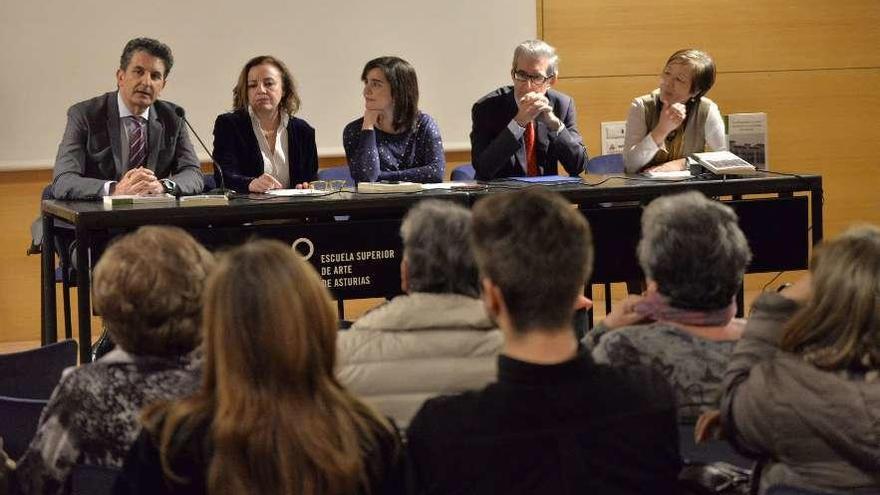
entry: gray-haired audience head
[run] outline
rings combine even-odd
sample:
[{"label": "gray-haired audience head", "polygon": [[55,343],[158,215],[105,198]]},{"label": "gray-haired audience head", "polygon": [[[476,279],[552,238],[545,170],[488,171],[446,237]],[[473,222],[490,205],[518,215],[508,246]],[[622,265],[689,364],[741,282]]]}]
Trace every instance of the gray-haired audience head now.
[{"label": "gray-haired audience head", "polygon": [[535,59],[548,59],[548,64],[546,77],[551,77],[558,76],[558,70],[559,58],[554,47],[541,40],[528,40],[519,44],[515,50],[512,63],[512,72],[517,70],[517,63],[520,58]]},{"label": "gray-haired audience head", "polygon": [[751,252],[745,237],[738,225],[737,216],[731,208],[717,201],[710,200],[697,191],[657,198],[645,208],[642,218],[642,237],[638,246],[638,259],[647,278],[656,282],[660,293],[669,298],[671,306],[683,309],[707,310],[720,309],[730,304],[742,282],[744,271],[751,258]]},{"label": "gray-haired audience head", "polygon": [[450,201],[426,200],[420,202],[410,209],[404,218],[400,231],[404,246],[403,256],[406,264],[407,292],[452,293],[475,297],[479,296],[478,276],[475,262],[468,242],[471,220],[471,212],[466,208]]},{"label": "gray-haired audience head", "polygon": [[525,190],[492,195],[477,202],[473,210],[472,244],[481,276],[487,278],[500,289],[515,332],[523,334],[535,329],[561,328],[571,324],[576,299],[582,292],[591,272],[593,253],[590,229],[585,217],[560,195],[538,188],[530,188]]}]

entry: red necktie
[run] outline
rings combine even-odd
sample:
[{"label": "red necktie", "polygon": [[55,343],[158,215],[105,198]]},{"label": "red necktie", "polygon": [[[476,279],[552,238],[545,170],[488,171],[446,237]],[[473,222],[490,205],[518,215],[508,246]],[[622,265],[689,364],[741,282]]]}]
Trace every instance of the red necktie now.
[{"label": "red necktie", "polygon": [[524,138],[527,162],[527,176],[533,177],[539,175],[537,165],[535,139],[535,127],[534,122],[529,122],[525,129]]}]

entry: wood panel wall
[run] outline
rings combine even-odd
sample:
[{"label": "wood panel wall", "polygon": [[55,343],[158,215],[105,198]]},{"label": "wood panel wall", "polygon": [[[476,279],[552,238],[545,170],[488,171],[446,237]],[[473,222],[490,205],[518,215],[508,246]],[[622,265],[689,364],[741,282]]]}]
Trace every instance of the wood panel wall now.
[{"label": "wood panel wall", "polygon": [[[769,127],[769,158],[773,170],[818,173],[824,176],[826,235],[833,235],[855,222],[880,223],[880,162],[873,153],[880,143],[880,8],[878,0],[850,0],[845,2],[772,0],[718,1],[709,3],[695,0],[634,0],[626,3],[594,0],[536,0],[538,32],[559,50],[562,60],[558,88],[577,99],[579,123],[591,155],[601,151],[599,133],[601,121],[624,120],[630,100],[653,89],[665,59],[676,49],[691,46],[703,48],[715,57],[719,72],[716,85],[709,94],[725,113],[767,111]],[[24,255],[29,239],[29,225],[38,212],[40,191],[50,178],[50,171],[0,172],[0,341],[39,340],[39,258]],[[448,162],[468,161],[467,153],[450,153]],[[338,157],[322,158],[322,167],[343,162]],[[752,277],[751,285],[761,286],[769,276]]]},{"label": "wood panel wall", "polygon": [[824,176],[826,235],[832,235],[856,222],[880,223],[880,165],[873,152],[880,143],[880,50],[880,3],[875,0],[854,0],[846,2],[765,0],[703,2],[692,0],[637,0],[625,3],[594,0],[540,0],[539,31],[561,54],[560,77],[556,88],[573,96],[578,104],[578,123],[591,154],[601,153],[600,122],[625,120],[631,99],[655,88],[664,62],[673,51],[685,47],[698,47],[712,54],[719,70],[715,86],[707,95],[718,103],[722,113],[767,112],[770,168],[778,171],[819,173]]}]

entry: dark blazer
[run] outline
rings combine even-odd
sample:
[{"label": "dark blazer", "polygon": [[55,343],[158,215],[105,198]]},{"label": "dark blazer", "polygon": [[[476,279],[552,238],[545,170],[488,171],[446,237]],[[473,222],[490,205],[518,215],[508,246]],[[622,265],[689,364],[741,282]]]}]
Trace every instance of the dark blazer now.
[{"label": "dark blazer", "polygon": [[[216,119],[214,127],[214,157],[219,163],[223,171],[226,187],[244,193],[248,192],[248,185],[254,179],[263,174],[263,160],[259,145],[247,110],[238,110],[219,115]],[[287,124],[288,141],[288,161],[290,181],[291,186],[303,182],[313,181],[317,178],[318,162],[314,129],[304,120],[291,116]]]},{"label": "dark blazer", "polygon": [[[118,181],[126,171],[122,167],[122,159],[119,110],[116,90],[76,104],[69,108],[66,128],[58,150],[53,174],[52,195],[59,199],[95,199],[103,195],[103,184],[108,181]],[[147,130],[148,134],[147,167],[155,172],[157,179],[168,178],[176,182],[181,193],[192,194],[201,192],[203,188],[203,176],[185,125],[176,114],[177,105],[164,101],[156,101],[150,108]]]},{"label": "dark blazer", "polygon": [[[525,175],[525,149],[522,138],[516,139],[507,127],[518,111],[512,85],[493,91],[476,102],[472,109],[472,131],[470,135],[472,150],[472,160],[478,181]],[[536,119],[536,152],[537,162],[541,175],[557,175],[560,161],[569,175],[576,176],[584,170],[587,160],[587,153],[577,128],[575,104],[571,97],[551,89],[546,94],[554,113],[565,124],[565,129],[558,136],[549,130],[544,123]]]}]

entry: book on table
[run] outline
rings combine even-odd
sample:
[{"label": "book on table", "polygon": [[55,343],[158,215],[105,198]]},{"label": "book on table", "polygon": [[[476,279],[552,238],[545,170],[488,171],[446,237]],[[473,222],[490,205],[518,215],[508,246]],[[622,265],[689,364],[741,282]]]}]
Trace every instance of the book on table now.
[{"label": "book on table", "polygon": [[755,174],[756,170],[753,165],[734,154],[728,151],[713,151],[715,152],[694,153],[691,157],[707,170],[717,175],[748,175]]},{"label": "book on table", "polygon": [[150,195],[129,195],[103,196],[103,204],[108,207],[139,204],[151,204],[155,205],[168,204],[173,204],[178,200],[175,196],[165,193],[164,194]]}]

